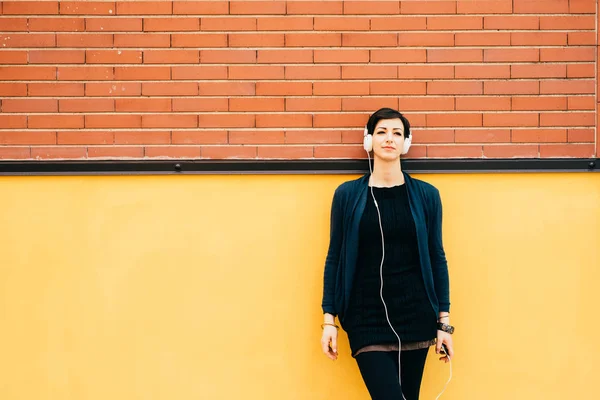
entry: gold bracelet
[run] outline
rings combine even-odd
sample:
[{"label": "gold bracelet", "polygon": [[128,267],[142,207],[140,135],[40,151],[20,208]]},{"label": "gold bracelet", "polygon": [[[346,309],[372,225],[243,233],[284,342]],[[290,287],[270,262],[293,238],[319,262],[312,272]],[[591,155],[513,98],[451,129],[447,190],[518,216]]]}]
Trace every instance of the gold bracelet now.
[{"label": "gold bracelet", "polygon": [[339,326],[336,324],[328,323],[324,323],[320,325],[323,330],[324,326],[333,326],[337,329],[339,329]]}]

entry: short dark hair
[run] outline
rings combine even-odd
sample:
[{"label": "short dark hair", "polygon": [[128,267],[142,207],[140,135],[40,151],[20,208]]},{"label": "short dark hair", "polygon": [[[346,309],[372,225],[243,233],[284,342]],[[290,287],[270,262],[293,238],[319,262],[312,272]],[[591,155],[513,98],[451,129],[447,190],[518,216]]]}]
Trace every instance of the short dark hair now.
[{"label": "short dark hair", "polygon": [[372,135],[377,124],[380,120],[387,119],[401,119],[404,129],[404,137],[407,138],[410,136],[410,124],[406,117],[403,116],[399,111],[389,108],[381,108],[373,113],[369,118],[367,125],[368,134]]}]

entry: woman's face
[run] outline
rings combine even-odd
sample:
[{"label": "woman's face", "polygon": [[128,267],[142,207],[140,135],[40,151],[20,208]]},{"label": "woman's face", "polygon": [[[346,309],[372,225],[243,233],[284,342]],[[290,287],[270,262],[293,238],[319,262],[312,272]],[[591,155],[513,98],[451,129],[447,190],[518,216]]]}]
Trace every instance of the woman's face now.
[{"label": "woman's face", "polygon": [[373,134],[373,147],[374,157],[376,157],[386,161],[393,161],[399,159],[404,147],[404,127],[401,120],[398,118],[393,119],[381,119],[376,125]]}]

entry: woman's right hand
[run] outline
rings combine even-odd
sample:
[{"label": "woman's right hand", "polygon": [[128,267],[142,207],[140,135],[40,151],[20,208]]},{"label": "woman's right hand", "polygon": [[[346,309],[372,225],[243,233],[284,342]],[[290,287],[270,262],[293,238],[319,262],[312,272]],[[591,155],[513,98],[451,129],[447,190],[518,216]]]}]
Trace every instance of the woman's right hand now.
[{"label": "woman's right hand", "polygon": [[337,349],[337,338],[338,332],[336,326],[327,325],[323,325],[323,331],[321,341],[322,350],[326,356],[333,360],[336,360],[338,356]]}]

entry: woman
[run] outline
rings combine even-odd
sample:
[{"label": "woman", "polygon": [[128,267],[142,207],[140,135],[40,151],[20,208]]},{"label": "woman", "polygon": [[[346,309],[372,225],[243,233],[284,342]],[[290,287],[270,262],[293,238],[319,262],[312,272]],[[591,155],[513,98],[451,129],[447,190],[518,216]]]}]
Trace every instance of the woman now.
[{"label": "woman", "polygon": [[324,323],[321,343],[323,352],[333,360],[337,359],[337,334],[336,315],[348,336],[352,353],[357,363],[366,386],[373,400],[402,399],[417,400],[428,349],[432,344],[439,355],[443,344],[447,353],[439,359],[448,362],[454,355],[451,334],[454,328],[449,325],[449,282],[447,264],[442,242],[442,208],[438,190],[429,184],[411,177],[401,170],[400,155],[407,153],[411,140],[409,122],[399,111],[383,107],[371,115],[365,129],[364,149],[373,153],[373,170],[359,179],[345,182],[336,189],[332,204],[329,248],[325,264],[323,300]]}]

